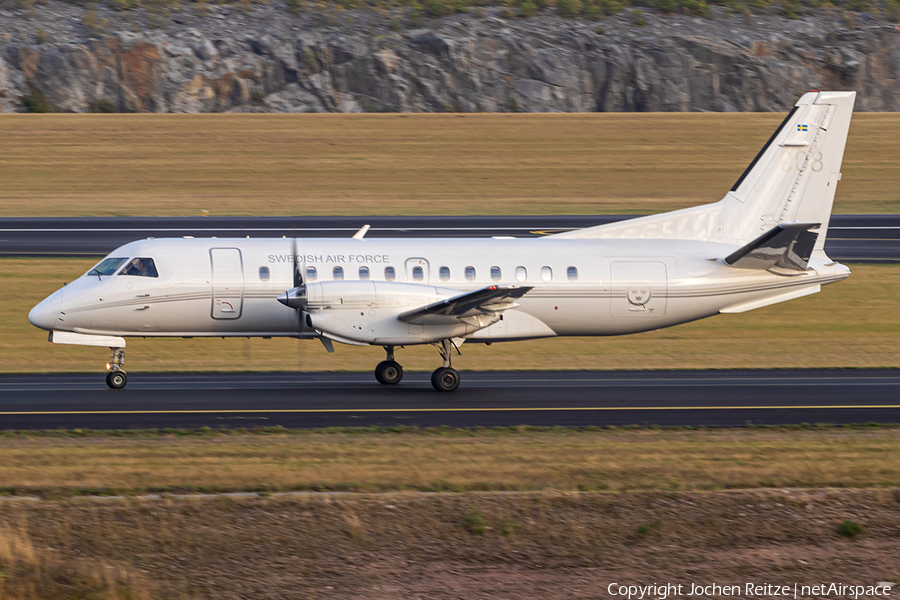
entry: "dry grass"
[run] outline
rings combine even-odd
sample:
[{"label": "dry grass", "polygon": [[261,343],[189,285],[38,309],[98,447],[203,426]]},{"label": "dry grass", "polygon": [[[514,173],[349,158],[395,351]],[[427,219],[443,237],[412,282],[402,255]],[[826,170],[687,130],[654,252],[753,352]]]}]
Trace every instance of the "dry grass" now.
[{"label": "dry grass", "polygon": [[39,493],[50,496],[95,492],[132,494],[153,491],[256,491],[323,490],[377,491],[514,490],[705,490],[768,487],[900,487],[900,462],[891,459],[900,452],[900,430],[849,430],[824,428],[804,430],[670,431],[666,430],[538,431],[519,429],[480,432],[440,431],[404,433],[322,433],[299,432],[263,435],[233,432],[229,435],[143,434],[134,438],[9,435],[0,438],[0,478],[7,493]]},{"label": "dry grass", "polygon": [[[659,331],[615,338],[568,338],[491,345],[474,344],[462,346],[462,356],[453,362],[461,369],[488,369],[783,368],[900,367],[897,341],[900,337],[900,267],[856,264],[849,280],[825,287],[818,295],[739,315],[725,315]],[[245,370],[370,370],[384,357],[381,348],[338,346],[335,354],[327,354],[317,341],[242,339],[135,339],[128,342],[126,368],[137,371],[234,370],[236,365]],[[108,359],[107,349],[48,344],[46,333],[31,326],[26,317],[31,307],[61,285],[86,271],[94,261],[77,259],[0,259],[0,288],[4,297],[0,307],[0,372],[67,371],[100,372]],[[437,359],[436,352],[428,346],[406,348],[397,355],[405,368],[412,370],[433,370]]]},{"label": "dry grass", "polygon": [[0,524],[0,598],[7,600],[38,600],[42,599],[67,600],[150,600],[153,596],[148,582],[137,574],[135,569],[127,569],[116,561],[107,559],[98,561],[66,556],[48,547],[36,547],[27,530],[27,526],[20,521],[17,528],[11,528],[8,518],[6,523]]},{"label": "dry grass", "polygon": [[[781,115],[763,114],[371,115],[2,115],[0,123],[0,216],[141,215],[198,215],[205,209],[216,215],[346,214],[577,214],[658,212],[720,199],[779,123]],[[834,211],[843,213],[900,212],[895,151],[900,131],[900,114],[855,114]]]}]

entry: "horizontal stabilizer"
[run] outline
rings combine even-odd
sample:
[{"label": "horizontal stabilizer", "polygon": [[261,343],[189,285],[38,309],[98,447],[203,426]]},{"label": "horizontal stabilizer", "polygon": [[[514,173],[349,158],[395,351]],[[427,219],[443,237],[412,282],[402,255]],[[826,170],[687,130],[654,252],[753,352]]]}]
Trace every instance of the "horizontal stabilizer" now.
[{"label": "horizontal stabilizer", "polygon": [[728,265],[737,268],[766,270],[775,267],[800,271],[806,270],[809,260],[819,234],[809,231],[821,226],[817,223],[791,223],[778,225],[725,258],[724,262]]},{"label": "horizontal stabilizer", "polygon": [[462,320],[472,317],[476,318],[489,315],[493,315],[517,306],[513,300],[520,298],[533,288],[529,286],[507,286],[494,285],[465,293],[399,314],[398,319],[405,322],[419,322],[429,317],[450,317]]}]

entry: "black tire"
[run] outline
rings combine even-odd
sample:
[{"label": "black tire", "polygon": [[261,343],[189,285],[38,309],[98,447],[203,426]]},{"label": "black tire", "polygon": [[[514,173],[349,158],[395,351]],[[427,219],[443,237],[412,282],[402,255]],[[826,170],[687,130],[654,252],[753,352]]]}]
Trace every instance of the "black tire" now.
[{"label": "black tire", "polygon": [[434,389],[440,392],[453,392],[460,386],[460,375],[455,369],[442,367],[434,371],[432,375],[431,380]]},{"label": "black tire", "polygon": [[107,374],[106,378],[106,382],[109,387],[113,389],[121,389],[125,387],[127,383],[127,377],[125,372],[121,371],[112,371]]},{"label": "black tire", "polygon": [[376,366],[375,373],[376,380],[383,385],[394,385],[400,382],[403,376],[403,370],[401,365],[395,361],[383,361]]}]

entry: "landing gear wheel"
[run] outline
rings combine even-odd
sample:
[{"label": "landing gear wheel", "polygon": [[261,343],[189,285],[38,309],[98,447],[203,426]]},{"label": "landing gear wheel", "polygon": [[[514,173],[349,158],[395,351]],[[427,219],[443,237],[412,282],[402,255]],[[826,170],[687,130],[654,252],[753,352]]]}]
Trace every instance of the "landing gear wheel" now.
[{"label": "landing gear wheel", "polygon": [[434,389],[440,392],[453,392],[460,386],[460,375],[455,369],[447,367],[442,367],[435,370],[432,375],[431,380]]},{"label": "landing gear wheel", "polygon": [[375,370],[375,376],[378,382],[384,385],[394,385],[400,382],[403,376],[403,370],[401,365],[395,361],[391,360],[386,360],[378,364]]},{"label": "landing gear wheel", "polygon": [[127,383],[127,377],[125,372],[121,371],[112,371],[107,374],[106,378],[106,382],[109,387],[113,389],[121,389],[125,387]]}]

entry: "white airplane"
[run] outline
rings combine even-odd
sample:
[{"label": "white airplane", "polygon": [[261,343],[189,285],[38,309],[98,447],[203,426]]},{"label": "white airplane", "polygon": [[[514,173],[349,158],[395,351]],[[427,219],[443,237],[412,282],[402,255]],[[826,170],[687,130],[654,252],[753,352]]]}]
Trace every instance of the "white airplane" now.
[{"label": "white airplane", "polygon": [[118,247],[83,276],[44,299],[29,314],[30,323],[49,332],[53,343],[110,347],[107,382],[112,389],[125,387],[124,337],[269,337],[318,338],[330,353],[334,343],[384,346],[387,358],[374,370],[377,381],[387,385],[399,383],[404,371],[395,358],[395,348],[417,344],[435,344],[444,363],[431,375],[434,388],[445,393],[457,389],[461,378],[451,365],[451,353],[467,341],[487,343],[564,336],[610,336],[654,330],[724,313],[740,313],[819,292],[822,285],[845,279],[851,271],[826,257],[824,245],[856,92],[812,92],[804,95],[726,195],[716,203],[538,238],[446,239],[365,239],[366,225],[350,239],[146,239]]}]

